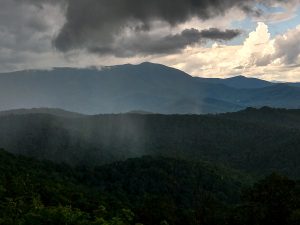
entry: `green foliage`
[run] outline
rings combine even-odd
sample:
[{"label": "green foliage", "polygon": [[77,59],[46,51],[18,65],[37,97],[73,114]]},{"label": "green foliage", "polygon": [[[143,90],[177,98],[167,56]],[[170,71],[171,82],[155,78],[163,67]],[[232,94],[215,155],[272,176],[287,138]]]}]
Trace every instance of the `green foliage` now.
[{"label": "green foliage", "polygon": [[300,220],[300,183],[274,173],[252,185],[252,179],[248,176],[223,166],[218,166],[205,162],[196,162],[159,157],[144,157],[92,168],[82,166],[73,168],[65,164],[56,164],[45,161],[37,161],[21,156],[15,156],[0,150],[0,165],[1,169],[0,180],[0,225],[135,225],[151,225],[155,224],[168,225],[220,225],[298,225]]},{"label": "green foliage", "polygon": [[145,157],[93,168],[83,167],[84,166],[73,168],[65,164],[55,164],[45,161],[41,162],[21,156],[14,156],[0,150],[0,166],[2,172],[0,178],[0,212],[1,224],[20,224],[24,225],[35,224],[76,224],[125,225],[134,224],[139,222],[145,225],[160,224],[195,224],[196,218],[200,216],[199,212],[206,212],[200,217],[209,222],[210,218],[214,218],[214,214],[228,209],[227,204],[230,205],[239,201],[238,193],[252,181],[249,177],[230,169],[205,162],[196,162],[158,157]]},{"label": "green foliage", "polygon": [[234,214],[234,218],[232,224],[255,225],[281,225],[285,224],[288,225],[299,224],[300,196],[298,190],[300,186],[296,182],[285,177],[274,173],[257,183],[251,188],[244,192],[242,204],[235,209]]}]

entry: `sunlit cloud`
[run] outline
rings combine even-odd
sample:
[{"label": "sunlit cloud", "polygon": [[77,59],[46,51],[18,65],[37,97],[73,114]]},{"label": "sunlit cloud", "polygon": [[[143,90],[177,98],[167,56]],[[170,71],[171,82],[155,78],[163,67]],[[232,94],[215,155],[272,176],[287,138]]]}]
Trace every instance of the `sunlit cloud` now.
[{"label": "sunlit cloud", "polygon": [[300,81],[300,67],[294,66],[299,64],[299,57],[300,51],[299,44],[300,27],[290,30],[285,34],[271,38],[267,25],[261,22],[259,22],[255,31],[250,32],[248,36],[245,40],[242,45],[226,45],[215,43],[210,47],[203,47],[199,46],[185,49],[181,54],[159,57],[152,60],[163,63],[183,70],[195,76],[212,77],[219,77],[223,78],[238,75],[243,75],[261,78],[269,80],[288,81]]}]

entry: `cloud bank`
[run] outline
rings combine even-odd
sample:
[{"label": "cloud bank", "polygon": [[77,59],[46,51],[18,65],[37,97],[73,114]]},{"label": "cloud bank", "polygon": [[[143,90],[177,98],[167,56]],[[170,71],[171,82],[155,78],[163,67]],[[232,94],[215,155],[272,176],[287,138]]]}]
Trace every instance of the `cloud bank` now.
[{"label": "cloud bank", "polygon": [[196,76],[215,77],[222,73],[222,77],[229,77],[242,74],[248,76],[260,78],[268,80],[287,81],[300,81],[300,26],[289,30],[285,33],[271,38],[268,27],[265,23],[259,22],[256,27],[255,31],[250,32],[248,36],[241,45],[221,45],[216,43],[211,47],[204,47],[200,46],[185,49],[182,54],[176,54],[166,57],[160,57],[155,59],[156,62],[162,62],[187,72]]},{"label": "cloud bank", "polygon": [[113,55],[120,57],[129,57],[137,55],[167,54],[179,52],[183,49],[189,46],[196,44],[205,43],[207,40],[222,41],[230,40],[240,35],[242,31],[235,29],[228,29],[223,31],[216,28],[209,28],[211,29],[202,30],[200,31],[196,29],[184,29],[181,33],[177,34],[164,36],[144,34],[138,34],[133,35],[129,38],[124,39],[124,38],[117,39],[113,42],[109,43],[102,47],[90,47],[88,50],[91,52],[99,54],[104,55],[108,54]]},{"label": "cloud bank", "polygon": [[[300,48],[299,40],[300,30],[299,26],[284,33],[276,36],[270,34],[266,24],[281,23],[298,15],[299,0],[158,0],[149,1],[133,0],[1,0],[0,15],[0,71],[9,71],[21,69],[44,68],[63,66],[79,67],[109,65],[127,63],[139,63],[143,61],[149,61],[161,63],[176,67],[197,76],[206,76],[223,77],[241,74],[269,79],[279,79],[300,80],[299,60]],[[242,24],[234,27],[233,23],[238,21],[243,22],[245,19],[250,25],[254,21],[265,21],[259,23],[255,31]],[[271,6],[283,9],[267,12],[265,8]]]},{"label": "cloud bank", "polygon": [[[172,36],[152,36],[151,31],[155,30],[158,21],[171,28],[187,21],[194,17],[200,18],[202,20],[207,20],[224,14],[229,10],[233,8],[238,8],[248,14],[259,16],[262,11],[256,7],[258,3],[265,5],[270,5],[276,2],[281,2],[280,0],[276,1],[266,0],[217,0],[213,1],[209,0],[153,0],[149,1],[131,0],[64,0],[67,2],[66,13],[66,22],[60,31],[54,42],[55,47],[60,50],[65,52],[76,49],[86,49],[91,52],[115,54],[117,56],[127,56],[131,54],[158,53],[162,53],[162,49],[165,49],[165,53],[173,52],[199,40],[197,36],[201,35],[201,30],[190,39],[183,33]],[[155,42],[152,41],[144,48],[142,43],[139,43],[141,38],[146,39],[147,43],[152,38]],[[234,37],[237,35],[233,35],[225,37],[225,41]],[[214,34],[207,33],[207,38]],[[172,42],[168,45],[168,39]],[[165,43],[164,47],[159,43]],[[132,36],[139,36],[133,39]],[[219,35],[218,39],[223,39]],[[175,45],[177,41],[178,46]]]}]

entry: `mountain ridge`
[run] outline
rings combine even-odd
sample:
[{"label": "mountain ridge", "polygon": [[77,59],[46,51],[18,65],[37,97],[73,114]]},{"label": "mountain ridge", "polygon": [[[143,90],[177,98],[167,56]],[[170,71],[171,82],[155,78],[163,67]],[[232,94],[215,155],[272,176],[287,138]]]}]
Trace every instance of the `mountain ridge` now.
[{"label": "mountain ridge", "polygon": [[[229,80],[208,80],[204,78],[193,77],[182,71],[159,64],[147,63],[136,65],[127,64],[116,66],[105,67],[100,70],[95,68],[79,69],[75,68],[61,68],[49,70],[31,70],[0,74],[0,111],[18,108],[59,108],[69,111],[85,114],[125,113],[134,110],[139,110],[148,112],[168,114],[198,114],[231,112],[240,110],[247,107],[259,107],[264,106],[289,108],[293,107],[300,107],[300,87],[293,87],[289,84],[284,88],[275,84],[261,88],[242,88],[232,87],[223,83]],[[240,79],[247,83],[250,78],[239,77],[229,81]],[[240,81],[234,84],[239,85]],[[265,84],[266,81],[259,81]]]}]

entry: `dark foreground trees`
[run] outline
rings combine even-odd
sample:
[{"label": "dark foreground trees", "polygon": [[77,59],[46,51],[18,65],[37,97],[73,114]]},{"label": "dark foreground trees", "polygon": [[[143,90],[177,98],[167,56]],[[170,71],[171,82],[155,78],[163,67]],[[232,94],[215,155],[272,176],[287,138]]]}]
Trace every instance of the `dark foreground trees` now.
[{"label": "dark foreground trees", "polygon": [[234,211],[232,213],[232,224],[257,225],[293,225],[300,224],[300,185],[296,182],[278,174],[274,173],[255,184],[252,188],[250,188],[243,193],[241,204],[235,207]]},{"label": "dark foreground trees", "polygon": [[73,168],[64,164],[55,164],[48,162],[42,162],[23,157],[15,156],[0,150],[0,225],[88,225],[128,225],[141,223],[145,225],[182,225],[295,225],[300,224],[300,184],[283,176],[276,174],[271,175],[253,185],[251,177],[224,167],[218,166],[203,162],[193,162],[175,159],[156,157],[145,157],[93,168],[83,167]]}]

